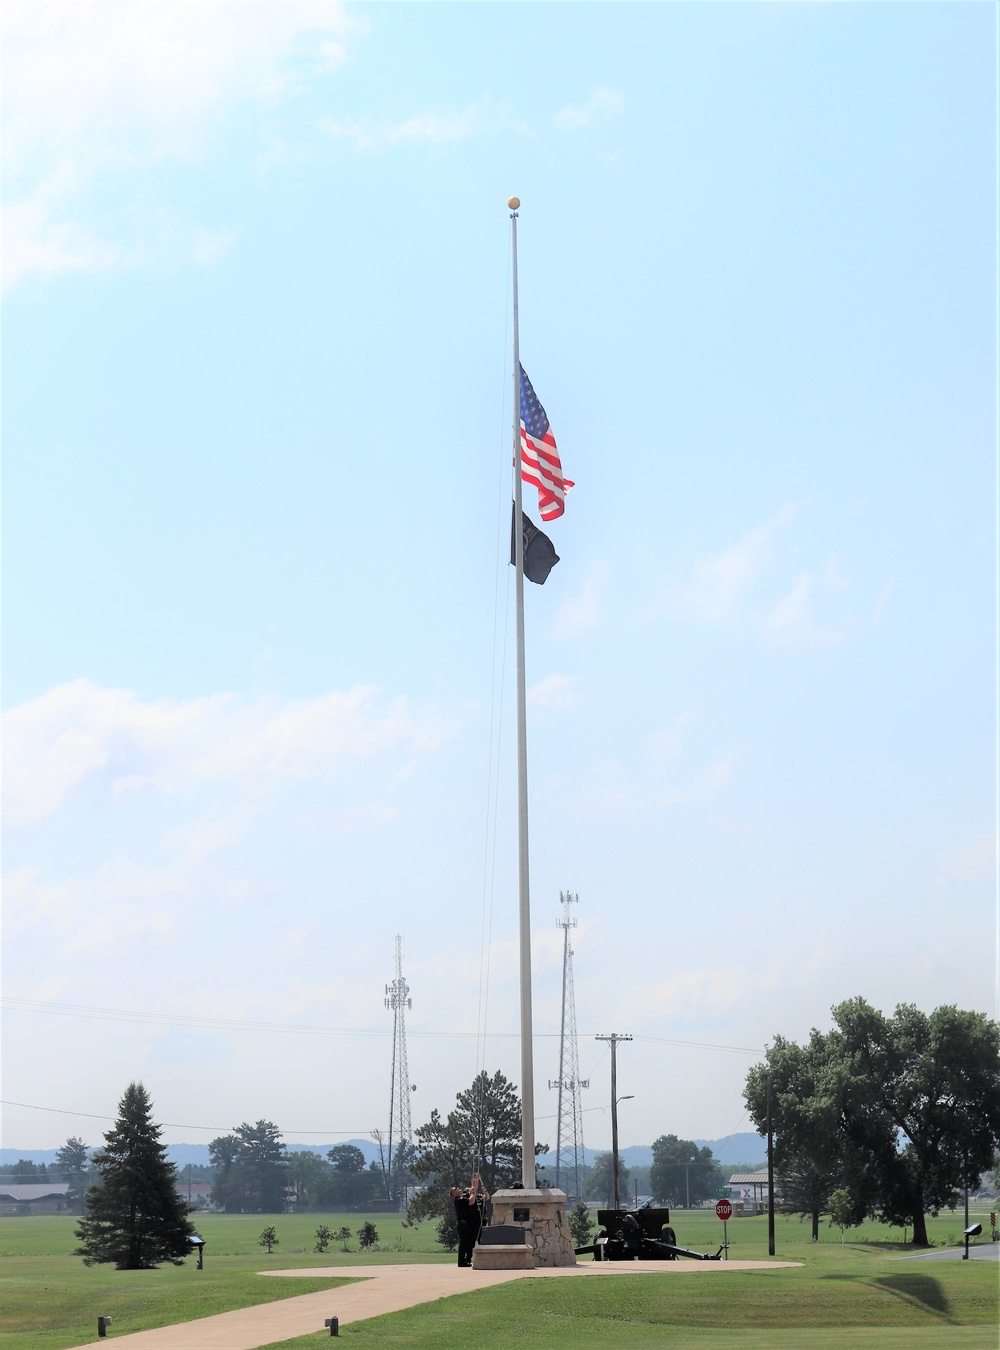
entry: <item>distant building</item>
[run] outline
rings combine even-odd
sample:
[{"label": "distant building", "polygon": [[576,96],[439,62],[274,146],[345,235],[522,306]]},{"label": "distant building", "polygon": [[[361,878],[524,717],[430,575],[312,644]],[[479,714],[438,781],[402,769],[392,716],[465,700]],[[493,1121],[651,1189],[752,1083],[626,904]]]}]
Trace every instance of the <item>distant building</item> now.
[{"label": "distant building", "polygon": [[758,1171],[732,1174],[725,1188],[727,1196],[733,1206],[734,1214],[753,1215],[766,1211],[768,1203],[768,1173],[766,1169]]},{"label": "distant building", "polygon": [[69,1182],[14,1183],[0,1182],[0,1215],[20,1214],[24,1215],[66,1213]]},{"label": "distant building", "polygon": [[178,1179],[175,1184],[175,1189],[180,1196],[194,1206],[204,1206],[210,1202],[213,1187],[211,1182],[187,1182],[182,1179]]}]

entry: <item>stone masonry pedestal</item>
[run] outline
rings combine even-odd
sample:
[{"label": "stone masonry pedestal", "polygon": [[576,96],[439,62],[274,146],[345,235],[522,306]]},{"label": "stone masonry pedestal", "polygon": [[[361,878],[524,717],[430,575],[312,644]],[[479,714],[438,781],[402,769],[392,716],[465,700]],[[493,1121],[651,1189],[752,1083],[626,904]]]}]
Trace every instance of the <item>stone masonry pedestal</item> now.
[{"label": "stone masonry pedestal", "polygon": [[565,1192],[557,1189],[512,1189],[497,1191],[492,1197],[493,1223],[514,1226],[526,1230],[524,1247],[476,1245],[472,1265],[477,1269],[520,1269],[538,1267],[572,1266],[577,1263],[567,1221]]}]

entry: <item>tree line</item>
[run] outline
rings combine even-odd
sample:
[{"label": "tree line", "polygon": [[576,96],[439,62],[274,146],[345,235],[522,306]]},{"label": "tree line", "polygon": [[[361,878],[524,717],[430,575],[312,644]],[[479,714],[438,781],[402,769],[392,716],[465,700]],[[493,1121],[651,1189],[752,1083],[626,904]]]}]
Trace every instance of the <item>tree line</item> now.
[{"label": "tree line", "polygon": [[[858,997],[833,1008],[833,1030],[813,1033],[804,1047],[778,1036],[745,1082],[746,1105],[759,1132],[772,1127],[777,1180],[785,1210],[811,1215],[816,1238],[820,1214],[829,1213],[842,1228],[871,1215],[897,1226],[912,1226],[914,1244],[927,1245],[926,1214],[956,1203],[962,1188],[974,1189],[993,1162],[1000,1139],[1000,1026],[982,1014],[942,1006],[927,1016],[911,1005],[900,1005],[889,1018]],[[86,1145],[71,1139],[60,1153],[60,1166],[83,1180],[97,1178],[85,1193],[85,1214],[77,1231],[85,1263],[110,1262],[127,1269],[183,1260],[193,1231],[174,1165],[167,1160],[143,1085],[132,1083],[121,1100],[117,1122],[88,1163]],[[436,1109],[416,1133],[416,1144],[398,1175],[414,1188],[407,1213],[411,1223],[436,1216],[439,1240],[451,1246],[455,1216],[448,1191],[478,1172],[489,1192],[519,1184],[521,1175],[521,1106],[516,1087],[501,1073],[480,1072],[444,1118]],[[288,1153],[276,1125],[264,1120],[240,1126],[211,1142],[215,1203],[231,1212],[259,1213],[364,1204],[391,1181],[353,1145],[337,1145],[326,1154]],[[649,1181],[655,1201],[677,1207],[708,1200],[723,1176],[710,1150],[671,1134],[655,1140]],[[619,1169],[619,1192],[627,1196],[628,1169]],[[582,1227],[589,1219],[582,1204],[575,1215]],[[610,1169],[608,1154],[597,1162]],[[536,1143],[536,1158],[548,1151]]]}]

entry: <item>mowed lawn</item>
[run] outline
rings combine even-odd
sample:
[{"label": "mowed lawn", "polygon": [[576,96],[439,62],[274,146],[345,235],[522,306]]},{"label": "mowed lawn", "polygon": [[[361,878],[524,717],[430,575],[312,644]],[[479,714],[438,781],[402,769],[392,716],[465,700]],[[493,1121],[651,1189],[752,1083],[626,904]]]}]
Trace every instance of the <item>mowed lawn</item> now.
[{"label": "mowed lawn", "polygon": [[[5,1350],[57,1350],[96,1338],[97,1315],[113,1316],[108,1341],[118,1334],[180,1322],[340,1285],[343,1279],[264,1279],[260,1270],[356,1263],[367,1265],[448,1259],[434,1239],[433,1225],[404,1228],[401,1216],[367,1215],[250,1216],[197,1215],[197,1230],[206,1240],[205,1269],[198,1272],[194,1255],[180,1267],[165,1265],[154,1271],[121,1272],[105,1266],[87,1267],[74,1255],[76,1218],[59,1216],[0,1217],[0,1346]],[[312,1251],[320,1223],[335,1231],[344,1224],[352,1229],[351,1251],[345,1254],[339,1245],[323,1256]],[[359,1253],[356,1232],[368,1217],[376,1224],[381,1242],[378,1252]],[[269,1257],[257,1241],[262,1229],[273,1222],[280,1242]]]},{"label": "mowed lawn", "polygon": [[[894,1259],[913,1250],[902,1246],[902,1233],[869,1223],[842,1246],[838,1231],[823,1227],[821,1243],[810,1243],[806,1223],[778,1218],[777,1258],[803,1262],[800,1269],[753,1272],[700,1271],[520,1281],[342,1327],[340,1337],[376,1346],[668,1346],[675,1350],[712,1345],[729,1350],[794,1350],[798,1347],[886,1350],[956,1346],[968,1350],[997,1350],[1000,1270],[993,1262],[928,1262]],[[360,1227],[367,1216],[208,1216],[199,1219],[199,1230],[207,1241],[205,1271],[197,1272],[194,1261],[150,1272],[119,1272],[102,1267],[86,1268],[72,1253],[74,1220],[57,1217],[0,1219],[0,1346],[5,1350],[56,1350],[96,1338],[97,1314],[113,1316],[109,1343],[116,1335],[330,1288],[330,1314],[336,1314],[337,1268],[393,1263],[454,1260],[435,1243],[433,1223],[406,1229],[398,1216],[370,1216],[379,1229],[381,1250],[365,1254],[332,1249],[321,1255],[311,1251],[317,1225]],[[674,1218],[680,1242],[700,1251],[715,1250],[723,1228],[711,1212],[676,1212]],[[766,1219],[744,1219],[729,1224],[732,1258],[767,1259]],[[931,1223],[932,1242],[951,1246],[960,1240],[962,1215],[946,1214]],[[330,1268],[330,1275],[276,1281],[260,1278],[260,1270]],[[273,1221],[280,1241],[270,1256],[256,1244],[260,1230]],[[279,1343],[290,1350],[331,1338],[318,1327],[315,1334]]]}]

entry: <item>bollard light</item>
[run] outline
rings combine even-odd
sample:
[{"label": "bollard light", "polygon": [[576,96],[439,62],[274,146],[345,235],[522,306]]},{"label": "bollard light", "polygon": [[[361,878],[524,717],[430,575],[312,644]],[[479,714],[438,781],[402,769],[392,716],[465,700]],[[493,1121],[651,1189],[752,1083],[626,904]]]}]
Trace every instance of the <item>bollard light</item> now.
[{"label": "bollard light", "polygon": [[323,1325],[330,1328],[330,1333],[331,1337],[339,1337],[339,1318],[337,1317],[326,1318]]},{"label": "bollard light", "polygon": [[107,1334],[107,1327],[111,1325],[112,1321],[112,1317],[99,1315],[97,1320],[98,1324],[98,1336],[104,1338]]}]

